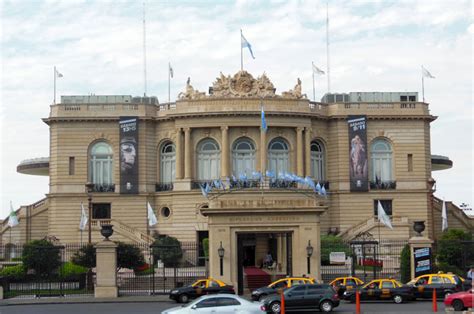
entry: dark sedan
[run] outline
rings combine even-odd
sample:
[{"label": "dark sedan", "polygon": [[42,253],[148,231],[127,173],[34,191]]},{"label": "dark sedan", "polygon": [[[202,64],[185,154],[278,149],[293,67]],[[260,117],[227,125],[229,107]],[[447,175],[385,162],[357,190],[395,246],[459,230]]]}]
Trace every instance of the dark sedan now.
[{"label": "dark sedan", "polygon": [[206,279],[202,279],[198,280],[191,285],[183,287],[173,289],[170,293],[169,298],[181,303],[187,303],[190,299],[194,299],[203,295],[222,293],[225,294],[236,294],[233,286],[225,284],[225,283],[219,280],[211,278]]},{"label": "dark sedan", "polygon": [[[325,285],[317,284],[307,284],[303,285],[300,285],[289,288],[283,292],[285,301],[285,312],[295,312],[305,310],[319,310],[323,312],[331,312],[335,307],[339,306],[339,298],[335,290],[330,285],[324,284]],[[280,313],[281,309],[281,294],[274,294],[263,299],[263,304],[267,313]]]},{"label": "dark sedan", "polygon": [[355,303],[356,297],[356,291],[359,291],[361,301],[370,300],[391,300],[398,304],[408,300],[413,300],[412,288],[408,286],[402,284],[396,280],[392,279],[376,279],[378,280],[373,280],[367,284],[357,289],[344,292],[344,299]]}]

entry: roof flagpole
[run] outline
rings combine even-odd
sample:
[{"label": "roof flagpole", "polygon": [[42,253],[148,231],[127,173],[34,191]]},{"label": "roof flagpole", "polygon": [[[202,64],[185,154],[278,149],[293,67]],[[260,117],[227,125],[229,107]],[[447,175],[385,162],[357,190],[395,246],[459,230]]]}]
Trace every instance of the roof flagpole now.
[{"label": "roof flagpole", "polygon": [[146,50],[146,11],[145,2],[143,2],[143,61],[144,65],[143,63],[144,87],[144,97],[146,97],[147,91],[147,69]]},{"label": "roof flagpole", "polygon": [[329,19],[328,0],[327,2],[327,7],[326,26],[326,38],[327,58],[327,85],[328,93],[332,92],[331,91],[330,74],[330,46],[329,41],[330,43],[329,36]]}]

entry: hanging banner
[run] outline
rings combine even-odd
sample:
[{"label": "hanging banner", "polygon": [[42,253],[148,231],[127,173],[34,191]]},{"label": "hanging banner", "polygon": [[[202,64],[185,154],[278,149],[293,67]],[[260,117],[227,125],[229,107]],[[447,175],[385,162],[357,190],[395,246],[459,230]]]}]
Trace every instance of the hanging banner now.
[{"label": "hanging banner", "polygon": [[138,164],[138,117],[120,117],[119,123],[120,131],[120,194],[138,194],[138,171],[139,173]]},{"label": "hanging banner", "polygon": [[431,267],[431,248],[429,247],[425,247],[423,248],[415,248],[414,251],[415,274],[415,278],[421,275],[428,274],[432,272]]},{"label": "hanging banner", "polygon": [[349,140],[349,150],[350,154],[349,158],[350,176],[350,191],[359,191],[364,192],[368,191],[368,171],[367,148],[367,120],[366,116],[348,116]]}]

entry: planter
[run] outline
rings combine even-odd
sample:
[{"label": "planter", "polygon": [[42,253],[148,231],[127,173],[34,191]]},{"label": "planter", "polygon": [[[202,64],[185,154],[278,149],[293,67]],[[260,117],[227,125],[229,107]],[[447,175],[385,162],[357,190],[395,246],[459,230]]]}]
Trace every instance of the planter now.
[{"label": "planter", "polygon": [[113,228],[112,230],[113,225],[107,224],[105,224],[101,226],[101,235],[104,236],[106,241],[109,241],[109,237],[112,236],[113,232]]},{"label": "planter", "polygon": [[422,236],[422,234],[421,234],[425,229],[425,222],[423,221],[415,221],[413,227],[414,231],[418,233],[417,236]]}]

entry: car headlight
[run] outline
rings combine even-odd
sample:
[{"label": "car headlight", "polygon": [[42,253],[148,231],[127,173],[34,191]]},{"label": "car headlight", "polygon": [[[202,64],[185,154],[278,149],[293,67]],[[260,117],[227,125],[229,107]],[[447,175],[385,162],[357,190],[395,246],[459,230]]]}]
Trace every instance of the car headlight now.
[{"label": "car headlight", "polygon": [[344,294],[345,296],[349,295],[348,291],[345,291]]},{"label": "car headlight", "polygon": [[173,290],[172,289],[171,294],[177,294],[178,292],[178,290]]}]

